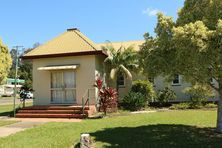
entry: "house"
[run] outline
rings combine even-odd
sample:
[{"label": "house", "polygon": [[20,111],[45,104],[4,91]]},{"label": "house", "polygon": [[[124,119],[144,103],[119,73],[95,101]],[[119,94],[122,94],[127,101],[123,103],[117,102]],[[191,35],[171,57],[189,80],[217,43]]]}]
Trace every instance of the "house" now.
[{"label": "house", "polygon": [[[82,105],[87,100],[83,98],[90,98],[89,104],[95,105],[97,101],[97,91],[93,86],[96,78],[99,74],[101,76],[105,73],[103,60],[108,56],[101,50],[101,46],[105,46],[105,43],[97,44],[93,42],[79,31],[79,30],[75,28],[73,29],[69,29],[65,32],[52,40],[40,46],[24,55],[22,59],[31,59],[33,64],[33,81],[34,97],[37,99],[34,99],[34,106],[45,105],[74,105],[72,104]],[[176,93],[178,97],[178,101],[183,101],[188,100],[188,96],[183,93],[184,88],[192,85],[183,81],[181,75],[176,75],[172,83],[165,82],[163,77],[159,77],[152,79],[156,90],[162,89],[166,86],[170,86]],[[130,90],[132,83],[130,80],[126,79],[124,75],[119,77],[119,93],[121,97]],[[139,51],[139,46],[145,41],[131,41],[127,42],[113,42],[112,44],[116,50],[121,46],[134,46],[135,51]],[[140,78],[149,80],[145,76],[133,73],[133,80]]]},{"label": "house", "polygon": [[73,29],[69,29],[65,32],[52,40],[40,46],[24,55],[22,59],[31,59],[33,64],[33,81],[34,97],[36,98],[33,102],[34,106],[45,105],[74,105],[72,104],[82,105],[83,101],[86,102],[85,95],[90,97],[89,104],[96,104],[96,91],[97,91],[94,87],[95,77],[103,74],[103,62],[106,57],[106,54],[102,50],[97,47],[97,45],[79,31],[79,30],[75,28]]}]

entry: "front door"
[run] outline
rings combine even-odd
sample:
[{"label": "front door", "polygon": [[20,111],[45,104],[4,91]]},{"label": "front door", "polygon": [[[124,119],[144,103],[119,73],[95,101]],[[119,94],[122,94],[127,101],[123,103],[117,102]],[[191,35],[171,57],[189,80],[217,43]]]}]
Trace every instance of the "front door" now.
[{"label": "front door", "polygon": [[76,86],[75,71],[69,70],[65,71],[55,71],[51,72],[51,103],[56,104],[71,104],[76,103]]}]

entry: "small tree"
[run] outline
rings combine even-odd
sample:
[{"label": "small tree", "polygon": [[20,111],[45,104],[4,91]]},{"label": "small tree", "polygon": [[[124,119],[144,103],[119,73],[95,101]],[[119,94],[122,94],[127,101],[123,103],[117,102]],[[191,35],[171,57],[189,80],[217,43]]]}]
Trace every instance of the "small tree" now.
[{"label": "small tree", "polygon": [[160,104],[160,105],[164,105],[163,104],[170,101],[171,100],[175,100],[176,99],[176,95],[175,92],[168,87],[163,88],[165,89],[159,91],[158,93],[157,100]]},{"label": "small tree", "polygon": [[153,101],[156,96],[156,94],[153,88],[153,84],[148,81],[136,80],[138,81],[134,81],[131,89],[132,92],[141,93],[143,95],[144,95],[145,100],[148,102]]},{"label": "small tree", "polygon": [[99,112],[101,108],[105,115],[106,115],[108,107],[109,108],[117,108],[117,91],[115,89],[108,87],[103,87],[103,80],[99,78],[96,81],[95,87],[97,87],[99,91],[98,93],[99,99],[99,106],[100,104]]},{"label": "small tree", "polygon": [[121,104],[124,109],[130,110],[132,111],[141,110],[141,109],[146,107],[147,105],[147,100],[144,95],[140,92],[135,92],[131,91],[121,100]]},{"label": "small tree", "polygon": [[207,85],[196,84],[192,86],[187,88],[184,90],[186,94],[188,94],[190,97],[192,105],[191,103],[191,105],[195,107],[196,106],[201,106],[206,102],[209,97],[213,97],[215,96],[214,92],[211,87]]}]

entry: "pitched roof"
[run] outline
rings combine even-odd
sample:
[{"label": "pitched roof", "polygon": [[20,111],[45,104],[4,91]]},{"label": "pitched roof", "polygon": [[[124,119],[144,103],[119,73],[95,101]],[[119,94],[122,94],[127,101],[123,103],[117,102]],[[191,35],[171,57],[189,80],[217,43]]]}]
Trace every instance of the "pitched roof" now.
[{"label": "pitched roof", "polygon": [[45,57],[53,55],[61,55],[65,54],[67,55],[73,53],[82,53],[86,52],[88,53],[93,52],[97,52],[99,51],[96,44],[94,44],[91,40],[81,33],[78,29],[74,28],[75,29],[68,29],[67,32],[65,32],[57,37],[38,47],[24,55],[23,58],[36,57]]},{"label": "pitched roof", "polygon": [[[126,48],[129,48],[127,47],[133,46],[135,51],[139,51],[140,50],[140,46],[146,41],[142,40],[138,40],[136,41],[131,41],[117,42],[111,42],[111,45],[115,48],[113,49],[118,49],[122,46]],[[101,49],[102,46],[106,46],[108,44],[106,43],[100,43],[96,45],[99,46]]]}]

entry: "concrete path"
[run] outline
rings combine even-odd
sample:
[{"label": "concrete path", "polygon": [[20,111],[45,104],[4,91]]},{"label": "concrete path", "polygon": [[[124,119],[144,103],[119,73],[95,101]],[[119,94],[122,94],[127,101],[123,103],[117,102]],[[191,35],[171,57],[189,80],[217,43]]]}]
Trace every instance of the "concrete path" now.
[{"label": "concrete path", "polygon": [[20,122],[4,126],[0,127],[0,137],[3,137],[8,136],[15,133],[22,131],[24,131],[26,129],[34,127],[42,124],[46,122],[30,122],[26,121],[28,122]]},{"label": "concrete path", "polygon": [[0,138],[3,137],[10,136],[8,135],[14,134],[18,132],[26,130],[26,129],[41,125],[48,122],[81,122],[81,120],[79,119],[58,119],[52,118],[54,119],[44,118],[12,118],[2,117],[1,119],[0,117],[0,122],[1,120],[10,121],[19,121],[19,122],[12,124],[0,127]]}]

